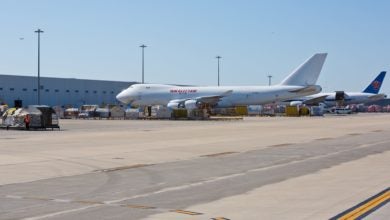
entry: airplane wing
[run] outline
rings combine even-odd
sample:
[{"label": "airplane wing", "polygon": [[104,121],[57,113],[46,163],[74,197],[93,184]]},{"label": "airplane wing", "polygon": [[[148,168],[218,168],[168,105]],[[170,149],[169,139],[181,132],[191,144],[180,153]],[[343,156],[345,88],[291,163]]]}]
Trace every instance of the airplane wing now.
[{"label": "airplane wing", "polygon": [[311,86],[307,86],[303,88],[292,90],[288,92],[295,93],[299,93],[297,94],[302,93],[313,92],[318,91],[318,87],[314,85],[309,85]]},{"label": "airplane wing", "polygon": [[211,104],[212,105],[218,103],[220,100],[222,98],[229,95],[233,92],[233,90],[229,90],[219,95],[211,96],[203,96],[194,98],[194,100],[207,104]]},{"label": "airplane wing", "polygon": [[218,103],[221,99],[222,98],[229,95],[234,91],[232,90],[228,90],[218,95],[206,96],[202,96],[191,98],[181,99],[171,100],[168,104],[168,106],[184,106],[187,101],[193,101],[193,103],[201,103],[205,104],[214,105]]},{"label": "airplane wing", "polygon": [[303,104],[312,105],[317,104],[321,102],[324,102],[326,98],[329,95],[325,95],[321,96],[305,100],[304,102],[303,100]]}]

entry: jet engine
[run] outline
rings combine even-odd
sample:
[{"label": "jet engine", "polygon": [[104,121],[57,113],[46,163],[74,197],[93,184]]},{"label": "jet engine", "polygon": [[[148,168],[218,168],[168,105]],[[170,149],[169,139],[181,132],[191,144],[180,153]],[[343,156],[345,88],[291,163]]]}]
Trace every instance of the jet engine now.
[{"label": "jet engine", "polygon": [[290,106],[299,106],[303,104],[303,102],[301,101],[291,101],[290,104]]},{"label": "jet engine", "polygon": [[193,100],[189,100],[185,101],[172,101],[167,104],[167,107],[171,109],[196,109],[201,108],[201,103],[199,101]]},{"label": "jet engine", "polygon": [[179,102],[169,102],[167,105],[168,108],[171,109],[175,109],[184,108],[183,104]]},{"label": "jet engine", "polygon": [[200,103],[198,101],[194,100],[188,100],[184,102],[184,107],[187,109],[195,109],[200,108]]}]

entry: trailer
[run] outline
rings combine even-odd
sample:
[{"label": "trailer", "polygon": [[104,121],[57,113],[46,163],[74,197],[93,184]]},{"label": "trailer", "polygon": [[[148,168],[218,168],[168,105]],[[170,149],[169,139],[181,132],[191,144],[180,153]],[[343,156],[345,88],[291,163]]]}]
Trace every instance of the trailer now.
[{"label": "trailer", "polygon": [[19,129],[44,129],[51,128],[52,130],[55,128],[60,129],[58,116],[57,115],[53,108],[43,105],[31,105],[26,108],[11,108],[6,111],[2,116],[2,123],[0,127],[8,129],[10,128]]}]

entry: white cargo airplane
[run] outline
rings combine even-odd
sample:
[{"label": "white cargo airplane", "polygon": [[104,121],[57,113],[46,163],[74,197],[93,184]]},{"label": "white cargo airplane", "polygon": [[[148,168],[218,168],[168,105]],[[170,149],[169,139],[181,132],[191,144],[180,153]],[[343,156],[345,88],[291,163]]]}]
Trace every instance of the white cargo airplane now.
[{"label": "white cargo airplane", "polygon": [[339,91],[328,93],[320,93],[295,99],[286,100],[282,102],[293,106],[298,105],[306,104],[307,105],[316,105],[322,103],[327,107],[331,107],[336,105],[337,101],[341,101],[343,105],[356,104],[360,104],[383,99],[387,97],[385,94],[379,94],[379,92],[386,74],[386,71],[382,71],[366,88],[366,89],[361,92],[349,92]]},{"label": "white cargo airplane", "polygon": [[127,89],[118,94],[116,98],[123,103],[135,106],[142,106],[163,105],[173,109],[183,108],[188,109],[194,109],[208,107],[231,107],[243,105],[256,105],[270,103],[318,93],[321,89],[320,85],[315,85],[318,78],[327,55],[326,53],[319,53],[314,55],[306,61],[290,74],[278,85],[266,86],[181,86],[158,84],[136,84],[132,85]]}]

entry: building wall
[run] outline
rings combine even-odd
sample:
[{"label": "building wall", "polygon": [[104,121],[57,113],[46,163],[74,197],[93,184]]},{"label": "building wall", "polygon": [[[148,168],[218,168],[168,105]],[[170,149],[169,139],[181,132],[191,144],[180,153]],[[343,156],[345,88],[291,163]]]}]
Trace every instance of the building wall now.
[{"label": "building wall", "polygon": [[[121,91],[127,88],[136,82],[118,82],[114,81],[92,80],[65,78],[59,78],[41,77],[41,104],[52,106],[71,106],[78,107],[84,104],[96,104],[100,105],[109,104],[119,104],[115,97]],[[23,107],[25,106],[38,103],[37,86],[37,77],[25,76],[4,75],[0,75],[0,103],[4,103],[10,106],[14,106],[14,100],[22,100]]]}]

